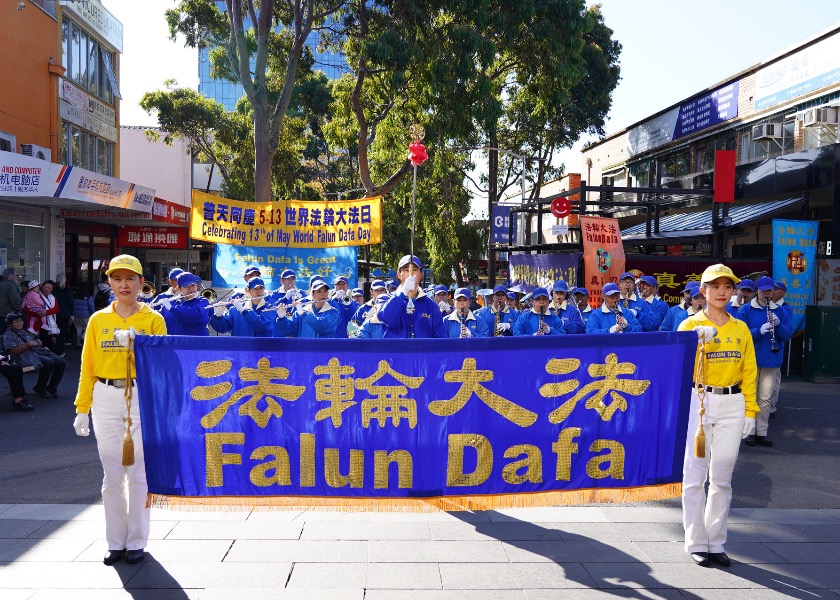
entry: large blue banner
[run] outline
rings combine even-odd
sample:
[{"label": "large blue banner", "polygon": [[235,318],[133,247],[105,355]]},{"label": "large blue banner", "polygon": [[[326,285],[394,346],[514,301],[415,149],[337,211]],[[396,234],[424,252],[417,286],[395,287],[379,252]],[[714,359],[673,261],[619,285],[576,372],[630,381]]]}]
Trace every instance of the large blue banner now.
[{"label": "large blue banner", "polygon": [[600,501],[629,501],[679,495],[696,334],[683,332],[621,335],[433,340],[316,340],[271,338],[140,336],[135,343],[148,489],[158,504],[214,504],[257,505],[478,508]]},{"label": "large blue banner", "polygon": [[550,288],[555,281],[563,279],[571,287],[576,285],[578,268],[580,260],[580,253],[569,253],[565,254],[513,254],[509,256],[509,288],[520,293],[528,293],[538,286]]},{"label": "large blue banner", "polygon": [[[506,244],[510,243],[510,214],[511,206],[494,205],[492,213],[492,239],[493,243],[497,243]],[[514,242],[516,237],[516,222],[514,219],[514,230],[513,228]]]},{"label": "large blue banner", "polygon": [[242,287],[244,270],[249,266],[258,266],[267,289],[273,290],[281,287],[280,275],[286,268],[295,271],[297,287],[304,289],[308,286],[310,276],[318,274],[322,276],[332,285],[333,279],[341,274],[347,277],[350,288],[357,287],[357,270],[358,246],[315,249],[300,248],[244,247],[235,245],[217,244],[215,248],[212,275],[212,286],[224,288]]},{"label": "large blue banner", "polygon": [[818,222],[810,221],[773,219],[773,280],[783,282],[787,287],[785,302],[793,308],[791,323],[795,333],[805,328],[805,307],[813,303],[816,260],[816,252],[818,241]]}]

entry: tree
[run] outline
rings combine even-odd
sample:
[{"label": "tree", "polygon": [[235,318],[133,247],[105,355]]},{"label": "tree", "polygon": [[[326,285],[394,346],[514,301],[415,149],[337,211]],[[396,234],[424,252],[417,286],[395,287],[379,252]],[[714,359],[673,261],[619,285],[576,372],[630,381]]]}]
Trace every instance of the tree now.
[{"label": "tree", "polygon": [[211,56],[216,74],[241,84],[252,108],[254,139],[254,195],[257,201],[271,201],[272,162],[277,152],[282,128],[292,100],[296,80],[311,68],[311,57],[305,53],[305,42],[314,27],[318,27],[344,2],[319,0],[289,0],[282,2],[275,0],[225,0],[226,12],[220,11],[212,0],[180,0],[176,8],[165,12],[172,40],[183,34],[187,47],[219,47]]}]

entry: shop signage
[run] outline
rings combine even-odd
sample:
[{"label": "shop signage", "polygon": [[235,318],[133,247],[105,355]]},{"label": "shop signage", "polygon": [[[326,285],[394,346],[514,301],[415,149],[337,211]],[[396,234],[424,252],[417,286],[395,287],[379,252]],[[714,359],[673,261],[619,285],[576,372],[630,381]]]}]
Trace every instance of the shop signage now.
[{"label": "shop signage", "polygon": [[190,208],[165,200],[161,198],[155,197],[152,212],[152,221],[167,223],[174,225],[187,226],[189,223],[189,214]]},{"label": "shop signage", "polygon": [[[510,243],[509,236],[510,212],[511,206],[495,205],[493,207],[492,232],[492,239],[493,243],[499,243],[506,244]],[[516,236],[516,221],[514,221],[514,239]]]},{"label": "shop signage", "polygon": [[89,26],[116,50],[122,54],[123,48],[123,25],[97,0],[88,0],[84,2],[71,2],[63,3],[64,10],[71,13]]},{"label": "shop signage", "polygon": [[5,222],[42,226],[46,226],[47,210],[32,205],[8,203],[0,201],[0,214]]},{"label": "shop signage", "polygon": [[754,106],[756,110],[761,110],[810,93],[840,80],[840,34],[835,34],[828,38],[801,50],[758,71],[755,76]]},{"label": "shop signage", "polygon": [[187,230],[182,228],[168,228],[144,226],[122,226],[118,231],[117,244],[122,247],[136,247],[176,249],[186,249],[188,240]]},{"label": "shop signage", "polygon": [[739,81],[734,81],[684,103],[628,131],[627,155],[631,157],[703,130],[738,116],[738,103]]},{"label": "shop signage", "polygon": [[159,263],[174,263],[178,264],[193,263],[197,263],[200,259],[198,250],[176,250],[154,249],[146,249],[145,258],[146,262]]},{"label": "shop signage", "polygon": [[62,79],[59,87],[60,103],[60,116],[65,120],[92,132],[99,136],[112,142],[117,142],[116,116],[113,108],[89,95],[66,79]]}]

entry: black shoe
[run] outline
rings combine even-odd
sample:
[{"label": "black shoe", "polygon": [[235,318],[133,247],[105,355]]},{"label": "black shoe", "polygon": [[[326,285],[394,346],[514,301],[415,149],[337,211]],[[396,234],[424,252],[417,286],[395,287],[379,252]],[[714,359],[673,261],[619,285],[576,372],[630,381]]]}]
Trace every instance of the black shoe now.
[{"label": "black shoe", "polygon": [[768,436],[761,436],[757,435],[755,438],[755,443],[761,446],[768,447],[773,447],[773,442],[766,437]]},{"label": "black shoe", "polygon": [[145,556],[144,549],[138,549],[134,550],[126,550],[125,555],[126,562],[129,564],[133,564],[138,563],[144,560]]},{"label": "black shoe", "polygon": [[103,559],[103,563],[110,566],[120,561],[123,556],[124,550],[109,550]]},{"label": "black shoe", "polygon": [[755,446],[756,444],[756,436],[754,435],[749,435],[744,439],[744,444],[747,446]]},{"label": "black shoe", "polygon": [[50,396],[45,388],[34,387],[33,390],[36,394],[42,398],[50,398]]},{"label": "black shoe", "polygon": [[693,561],[699,566],[706,567],[710,566],[709,554],[705,552],[693,552],[690,556]]},{"label": "black shoe", "polygon": [[59,396],[56,388],[47,388],[46,392],[48,393],[50,397],[54,398],[58,398]]},{"label": "black shoe", "polygon": [[769,416],[769,419],[774,419],[776,415],[775,411],[773,412],[771,412]]},{"label": "black shoe", "polygon": [[12,403],[14,409],[19,411],[26,412],[30,412],[34,410],[34,407],[28,403],[25,399],[24,399],[19,402],[15,402],[14,399]]},{"label": "black shoe", "polygon": [[708,559],[712,562],[721,566],[728,567],[731,565],[731,561],[724,551],[717,553],[708,553]]}]

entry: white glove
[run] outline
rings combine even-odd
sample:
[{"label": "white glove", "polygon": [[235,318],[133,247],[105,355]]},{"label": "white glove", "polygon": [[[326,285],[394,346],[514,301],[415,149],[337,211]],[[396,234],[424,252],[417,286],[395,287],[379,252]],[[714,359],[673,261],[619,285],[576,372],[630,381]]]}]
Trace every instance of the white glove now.
[{"label": "white glove", "polygon": [[90,431],[89,426],[89,415],[86,413],[77,413],[73,425],[77,436],[81,436],[85,437],[89,435]]},{"label": "white glove", "polygon": [[295,306],[296,314],[299,316],[303,315],[306,311],[306,309],[305,305],[301,303],[302,304],[298,304]]},{"label": "white glove", "polygon": [[445,300],[441,300],[438,304],[439,308],[440,308],[441,312],[445,314],[450,312],[451,311],[451,307],[450,306]]},{"label": "white glove", "polygon": [[215,306],[214,307],[214,315],[218,317],[220,317],[224,315],[226,311],[224,306],[223,304],[219,304]]},{"label": "white glove", "polygon": [[244,311],[246,307],[246,300],[242,299],[241,300],[237,300],[233,301],[233,305],[240,313],[244,312]]},{"label": "white glove", "polygon": [[618,333],[622,332],[622,329],[617,325],[613,325],[609,330],[610,333]]},{"label": "white glove", "polygon": [[468,328],[464,328],[463,333],[464,334],[463,337],[472,337],[472,333],[471,332]]},{"label": "white glove", "polygon": [[630,313],[631,311],[634,317],[638,315],[638,313],[637,309],[630,308]]},{"label": "white glove", "polygon": [[406,281],[402,284],[403,291],[406,295],[410,292],[416,290],[417,286],[416,275],[407,277]]},{"label": "white glove", "polygon": [[754,435],[756,430],[756,422],[755,418],[751,417],[745,417],[744,424],[742,432],[742,439],[744,439],[750,435]]},{"label": "white glove", "polygon": [[768,322],[769,323],[764,323],[760,328],[760,333],[764,335],[765,334],[769,333],[772,327],[770,323]]},{"label": "white glove", "polygon": [[498,328],[500,332],[508,331],[510,328],[510,323],[499,323]]},{"label": "white glove", "polygon": [[129,329],[123,330],[119,330],[115,331],[114,336],[114,341],[118,343],[121,347],[129,347],[130,341],[134,339],[137,333],[135,329],[132,327]]},{"label": "white glove", "polygon": [[288,301],[294,300],[294,296],[295,288],[293,288],[288,290],[285,294],[285,299]]},{"label": "white glove", "polygon": [[779,325],[780,324],[780,320],[779,319],[776,315],[771,312],[770,315],[769,319],[769,323],[773,325],[774,327]]},{"label": "white glove", "polygon": [[698,334],[698,341],[703,341],[707,343],[713,339],[717,332],[715,328],[710,326],[696,326],[692,329]]},{"label": "white glove", "polygon": [[160,304],[163,308],[170,309],[172,304],[172,299],[167,297],[161,300],[160,299]]}]

